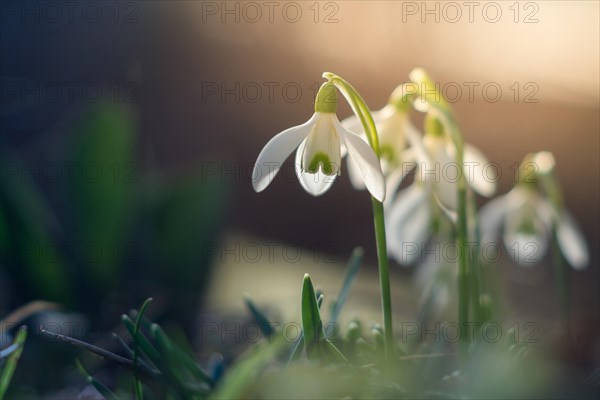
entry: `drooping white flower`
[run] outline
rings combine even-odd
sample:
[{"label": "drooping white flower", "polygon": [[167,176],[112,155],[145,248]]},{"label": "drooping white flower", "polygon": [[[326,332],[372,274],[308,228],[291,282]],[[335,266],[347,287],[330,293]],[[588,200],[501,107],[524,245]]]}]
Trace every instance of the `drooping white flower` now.
[{"label": "drooping white flower", "polygon": [[[386,178],[389,197],[391,189],[395,190],[410,171],[414,165],[415,157],[409,145],[413,140],[418,140],[420,133],[411,123],[409,114],[410,104],[402,84],[391,95],[387,105],[379,110],[372,112],[372,116],[377,128],[382,169]],[[350,180],[354,187],[359,190],[364,190],[365,186],[360,174],[359,167],[352,158],[348,158],[347,162]],[[355,132],[367,143],[367,138],[359,118],[354,115],[343,120],[341,124],[351,131]]]},{"label": "drooping white flower", "polygon": [[325,193],[331,186],[340,172],[342,153],[347,152],[350,158],[357,164],[360,175],[367,189],[378,200],[383,202],[385,198],[385,181],[379,160],[369,145],[357,135],[342,126],[337,117],[337,90],[333,84],[326,82],[320,88],[315,103],[315,113],[306,123],[287,129],[273,137],[260,152],[253,171],[253,186],[256,192],[264,190],[271,182],[288,156],[296,149],[295,170],[301,185],[310,195],[319,196]]},{"label": "drooping white flower", "polygon": [[387,207],[386,220],[386,235],[389,255],[399,263],[408,265],[415,263],[432,234],[432,225],[434,217],[434,207],[436,207],[430,192],[422,182],[416,180],[411,186],[399,193],[391,204]]},{"label": "drooping white flower", "polygon": [[554,207],[549,200],[539,193],[535,186],[530,184],[521,182],[508,193],[489,202],[481,209],[480,218],[480,224],[482,247],[494,242],[501,233],[504,244],[512,258],[521,265],[530,266],[537,264],[542,260],[548,248],[554,230],[559,248],[568,263],[575,269],[579,270],[585,268],[589,262],[589,254],[586,242],[568,211]]},{"label": "drooping white flower", "polygon": [[489,161],[474,147],[465,144],[462,172],[456,160],[456,152],[449,139],[443,133],[443,126],[431,123],[427,123],[425,137],[417,140],[411,137],[411,145],[417,160],[417,167],[413,184],[393,197],[389,197],[387,206],[386,225],[389,252],[400,264],[411,264],[415,262],[433,233],[432,225],[443,213],[452,220],[456,218],[455,213],[458,194],[458,182],[461,172],[465,174],[465,180],[474,191],[486,196],[492,195],[495,190],[495,182],[484,175],[484,170]]},{"label": "drooping white flower", "polygon": [[444,134],[442,123],[436,119],[426,118],[426,134],[423,139],[423,144],[427,157],[423,157],[419,162],[418,178],[427,183],[439,202],[447,209],[451,211],[456,210],[458,184],[462,173],[468,185],[476,192],[483,196],[489,197],[495,193],[495,177],[488,176],[486,170],[490,163],[480,151],[469,144],[465,144],[463,150],[463,161],[462,172],[457,161],[456,148],[448,136]]}]

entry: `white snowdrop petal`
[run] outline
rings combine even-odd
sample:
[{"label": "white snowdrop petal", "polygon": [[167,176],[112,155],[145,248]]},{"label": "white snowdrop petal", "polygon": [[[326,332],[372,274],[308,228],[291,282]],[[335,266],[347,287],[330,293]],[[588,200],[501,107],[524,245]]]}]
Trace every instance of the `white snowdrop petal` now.
[{"label": "white snowdrop petal", "polygon": [[507,193],[507,195],[500,196],[486,203],[481,209],[479,213],[479,226],[482,245],[492,242],[496,240],[502,228],[502,224],[506,215],[510,208],[510,200]]},{"label": "white snowdrop petal", "polygon": [[429,238],[431,221],[431,212],[427,193],[424,187],[419,184],[414,184],[399,194],[390,206],[386,208],[386,230],[388,246],[391,255],[401,264],[412,264],[418,259],[422,249]]},{"label": "white snowdrop petal", "polygon": [[367,188],[362,177],[359,166],[356,162],[352,157],[347,157],[347,169],[349,178],[351,183],[354,188],[358,190],[363,190]]},{"label": "white snowdrop petal", "polygon": [[477,149],[471,145],[465,144],[463,157],[465,176],[469,185],[478,193],[489,198],[495,193],[496,187],[497,172],[491,165],[484,155]]},{"label": "white snowdrop petal", "polygon": [[335,122],[339,123],[335,114],[316,112],[317,117],[315,123],[305,141],[305,146],[301,156],[302,163],[301,167],[303,172],[309,172],[313,174],[320,172],[327,175],[335,175],[339,173],[341,165],[341,145],[339,133]]},{"label": "white snowdrop petal", "polygon": [[580,270],[586,268],[589,262],[589,251],[585,240],[579,229],[578,229],[574,220],[568,212],[563,211],[558,222],[556,234],[559,247],[563,255],[569,264],[575,269]]},{"label": "white snowdrop petal", "polygon": [[355,161],[365,184],[370,193],[378,200],[382,202],[385,200],[385,180],[379,160],[369,145],[357,135],[345,129],[338,121],[334,121],[342,139],[348,151],[349,156]]},{"label": "white snowdrop petal", "polygon": [[252,181],[253,187],[256,192],[261,192],[269,185],[276,175],[287,157],[291,154],[308,135],[316,119],[316,113],[304,124],[286,129],[272,138],[263,148],[258,157],[253,170]]},{"label": "white snowdrop petal", "polygon": [[[524,266],[532,266],[541,262],[546,254],[550,239],[550,230],[530,208],[530,203],[525,206],[520,208],[507,215],[504,235],[503,237],[505,246],[509,254],[513,259],[517,263]],[[528,230],[523,230],[523,224],[526,219],[530,225]]]},{"label": "white snowdrop petal", "polygon": [[302,157],[305,149],[306,141],[303,141],[298,148],[296,152],[295,167],[296,174],[301,185],[306,192],[316,197],[320,196],[327,192],[335,181],[337,175],[324,175],[320,169],[316,174],[313,174],[302,171]]},{"label": "white snowdrop petal", "polygon": [[428,184],[432,189],[441,203],[449,210],[456,210],[457,206],[457,183],[460,178],[460,169],[453,157],[449,154],[447,144],[445,138],[429,135],[425,135],[423,142],[430,159],[421,165],[420,178]]}]

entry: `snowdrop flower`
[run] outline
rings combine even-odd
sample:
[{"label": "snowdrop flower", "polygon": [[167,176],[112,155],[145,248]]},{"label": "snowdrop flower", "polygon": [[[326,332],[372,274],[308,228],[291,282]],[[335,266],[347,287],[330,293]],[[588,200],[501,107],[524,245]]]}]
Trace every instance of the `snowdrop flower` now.
[{"label": "snowdrop flower", "polygon": [[[410,166],[414,163],[415,158],[408,144],[418,138],[420,134],[410,121],[410,99],[405,85],[400,85],[391,95],[386,106],[371,114],[376,125],[379,141],[382,169],[386,178],[389,196],[389,190],[398,186],[406,175],[411,170]],[[361,176],[359,167],[352,158],[348,158],[347,162],[350,181],[357,190],[364,190],[365,186]],[[355,132],[367,143],[367,138],[359,118],[354,115],[343,120],[341,124],[351,131]]]},{"label": "snowdrop flower", "polygon": [[480,215],[480,226],[483,246],[495,241],[496,237],[502,232],[504,244],[515,261],[522,265],[532,265],[541,261],[549,245],[552,233],[555,233],[559,248],[565,259],[572,267],[578,270],[585,268],[589,261],[589,255],[586,243],[570,214],[562,207],[552,202],[549,198],[541,193],[536,183],[551,176],[554,166],[554,159],[551,153],[541,152],[525,158],[533,161],[522,164],[535,166],[535,176],[529,176],[519,182],[510,192],[487,203],[482,209]]},{"label": "snowdrop flower", "polygon": [[260,152],[253,171],[253,186],[256,192],[262,192],[271,182],[288,156],[296,149],[295,170],[301,185],[310,195],[319,196],[327,192],[340,172],[342,154],[347,152],[350,158],[357,164],[360,177],[373,197],[382,202],[385,198],[385,182],[379,160],[369,145],[354,133],[343,127],[336,116],[337,104],[337,90],[332,83],[327,82],[322,85],[317,94],[315,102],[315,113],[306,123],[287,129],[273,137]]},{"label": "snowdrop flower", "polygon": [[[441,123],[430,115],[426,118],[425,129],[426,133],[422,140],[412,142],[418,162],[418,166],[413,184],[389,200],[386,224],[389,252],[400,264],[411,264],[416,261],[422,249],[433,233],[432,226],[444,214],[454,221],[458,192],[457,184],[461,173],[456,160],[456,152],[447,136]],[[486,196],[492,195],[495,190],[495,183],[484,175],[484,170],[489,161],[473,146],[465,145],[464,152],[464,167],[465,178],[470,187],[480,194]]]}]

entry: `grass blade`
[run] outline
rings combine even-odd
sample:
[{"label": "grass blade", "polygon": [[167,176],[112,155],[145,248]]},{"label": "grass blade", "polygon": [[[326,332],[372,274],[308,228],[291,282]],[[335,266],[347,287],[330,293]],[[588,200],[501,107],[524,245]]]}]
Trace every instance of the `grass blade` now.
[{"label": "grass blade", "polygon": [[262,343],[254,347],[243,359],[239,360],[223,378],[220,382],[215,391],[211,394],[210,399],[237,399],[246,398],[248,393],[248,388],[256,381],[257,377],[267,364],[276,358],[276,356],[285,343],[284,339],[279,337],[272,343]]},{"label": "grass blade", "polygon": [[27,336],[27,330],[25,326],[22,326],[19,330],[14,341],[13,345],[17,345],[18,349],[12,352],[7,360],[5,365],[0,376],[0,400],[3,400],[6,393],[9,385],[12,378],[23,349],[24,343]]},{"label": "grass blade", "polygon": [[349,261],[347,265],[343,284],[331,314],[330,321],[332,323],[337,323],[341,312],[344,306],[349,294],[351,286],[357,274],[363,259],[364,249],[360,247],[356,247],[353,251]]},{"label": "grass blade", "polygon": [[[44,335],[48,336],[54,339],[58,339],[91,352],[101,357],[114,362],[118,364],[129,368],[133,368],[133,362],[132,360],[118,355],[109,351],[86,342],[56,333],[50,332],[42,329],[40,332]],[[156,371],[152,368],[146,368],[141,362],[139,365],[142,371],[151,377],[156,377]]]},{"label": "grass blade", "polygon": [[18,344],[14,343],[16,344],[13,344],[0,351],[0,360],[1,360],[7,357],[13,353],[20,348]]},{"label": "grass blade", "polygon": [[153,323],[151,330],[153,337],[156,341],[162,353],[166,355],[169,361],[185,367],[197,379],[211,386],[214,383],[210,376],[204,370],[199,367],[197,363],[175,344],[174,344],[160,327],[159,325]]},{"label": "grass blade", "polygon": [[258,324],[262,333],[266,337],[271,338],[274,331],[273,325],[268,319],[264,313],[256,306],[249,296],[244,295],[244,301],[256,323]]},{"label": "grass blade", "polygon": [[103,384],[88,373],[83,366],[77,358],[76,363],[77,367],[81,373],[85,376],[86,380],[96,388],[96,389],[104,398],[112,400],[120,400],[118,396],[115,394]]},{"label": "grass blade", "polygon": [[133,340],[134,341],[133,356],[134,384],[135,391],[137,400],[143,400],[143,390],[141,382],[138,375],[138,358],[139,346],[140,324],[142,320],[143,315],[145,311],[148,306],[153,300],[152,298],[148,298],[143,304],[136,318]]},{"label": "grass blade", "polygon": [[[138,336],[138,344],[143,352],[156,366],[160,359],[160,355],[158,351],[145,336],[143,333]],[[135,332],[135,324],[128,315],[122,314],[122,321],[128,332],[133,339]]]}]

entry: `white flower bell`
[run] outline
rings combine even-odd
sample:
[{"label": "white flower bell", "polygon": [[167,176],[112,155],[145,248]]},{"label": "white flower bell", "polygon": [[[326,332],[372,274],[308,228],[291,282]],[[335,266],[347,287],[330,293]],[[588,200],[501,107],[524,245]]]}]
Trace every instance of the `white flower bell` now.
[{"label": "white flower bell", "polygon": [[336,114],[338,98],[335,86],[329,81],[322,85],[317,94],[315,102],[315,113],[306,123],[288,129],[274,136],[265,146],[260,153],[253,171],[253,186],[256,192],[260,192],[268,186],[276,175],[285,159],[296,149],[295,170],[301,185],[309,193],[314,196],[320,196],[330,188],[340,171],[342,152],[347,152],[349,156],[357,165],[362,181],[373,197],[382,202],[385,198],[385,181],[379,160],[369,145],[358,136],[341,125]]},{"label": "white flower bell", "polygon": [[[427,117],[425,127],[425,135],[422,140],[411,140],[411,145],[418,161],[414,184],[399,193],[393,199],[390,195],[386,221],[388,248],[392,256],[401,264],[413,264],[432,235],[432,225],[442,210],[449,218],[454,219],[458,194],[457,184],[461,171],[456,160],[456,151],[444,131],[442,124],[435,118]],[[474,147],[465,144],[463,170],[467,184],[481,195],[490,196],[495,192],[495,183],[484,175],[484,170],[488,163],[487,159]],[[388,188],[389,193],[393,190]]]},{"label": "white flower bell", "polygon": [[513,259],[521,265],[533,265],[539,263],[545,254],[550,242],[552,231],[556,234],[557,243],[566,261],[575,269],[579,270],[585,268],[589,262],[589,253],[586,243],[573,218],[563,207],[556,207],[548,198],[541,194],[535,184],[553,171],[554,165],[554,159],[549,152],[541,152],[527,157],[532,162],[522,164],[535,166],[535,176],[524,175],[521,180],[510,192],[491,201],[482,208],[480,215],[480,226],[483,245],[493,242],[502,233],[504,243]]}]

